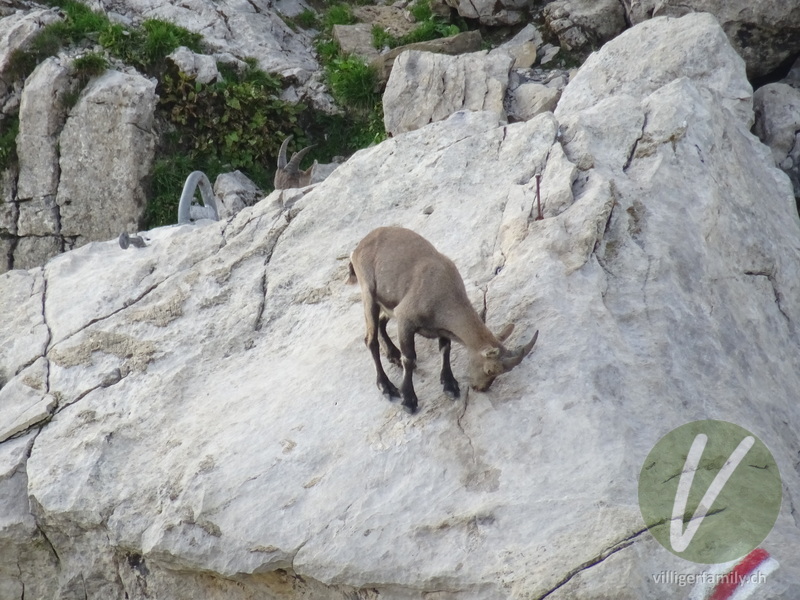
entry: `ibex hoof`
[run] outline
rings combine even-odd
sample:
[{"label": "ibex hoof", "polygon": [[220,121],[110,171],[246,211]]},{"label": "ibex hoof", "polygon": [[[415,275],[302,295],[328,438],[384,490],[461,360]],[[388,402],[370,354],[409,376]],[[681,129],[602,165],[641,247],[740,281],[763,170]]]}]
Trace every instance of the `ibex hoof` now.
[{"label": "ibex hoof", "polygon": [[458,384],[454,384],[456,385],[453,387],[444,386],[444,391],[447,396],[453,400],[457,400],[460,396],[460,390]]},{"label": "ibex hoof", "polygon": [[394,365],[402,368],[402,361],[400,352],[396,354],[388,353],[387,352],[386,356],[390,363]]},{"label": "ibex hoof", "polygon": [[385,381],[378,381],[377,385],[383,395],[387,396],[390,401],[396,398],[400,398],[401,395],[397,387],[389,381],[387,380]]},{"label": "ibex hoof", "polygon": [[403,402],[402,406],[406,412],[412,415],[416,413],[418,410],[418,406],[416,401],[412,403],[410,402]]}]

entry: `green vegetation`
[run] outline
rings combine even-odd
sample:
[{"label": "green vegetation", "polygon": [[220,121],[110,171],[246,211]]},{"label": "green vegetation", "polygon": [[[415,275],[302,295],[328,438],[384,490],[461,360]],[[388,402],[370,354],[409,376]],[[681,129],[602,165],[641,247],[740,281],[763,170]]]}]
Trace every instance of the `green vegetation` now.
[{"label": "green vegetation", "polygon": [[[140,27],[126,27],[109,21],[105,15],[96,13],[75,0],[58,2],[66,18],[43,28],[27,49],[14,53],[8,73],[15,79],[27,77],[39,63],[69,46],[90,42],[101,45],[103,52],[89,52],[71,62],[79,84],[63,98],[66,106],[76,103],[84,84],[107,69],[112,57],[157,78],[159,102],[156,121],[167,129],[161,133],[151,180],[151,188],[144,226],[151,227],[175,222],[178,201],[186,177],[194,170],[203,170],[212,181],[222,172],[240,169],[264,190],[271,189],[276,157],[282,140],[293,134],[295,148],[316,144],[307,160],[329,161],[333,155],[346,155],[385,138],[381,101],[375,70],[356,57],[343,55],[331,35],[332,25],[355,23],[349,4],[334,4],[320,17],[308,9],[291,21],[302,28],[322,27],[316,46],[333,96],[345,111],[341,115],[327,115],[300,104],[291,104],[279,99],[285,83],[278,77],[260,71],[254,58],[246,60],[247,66],[241,73],[229,65],[218,64],[223,80],[204,84],[181,72],[164,58],[180,45],[201,52],[201,36],[167,22],[154,19],[144,21]],[[16,140],[19,124],[17,116],[5,119],[0,138],[0,170],[16,162]]]},{"label": "green vegetation", "polygon": [[371,109],[380,99],[380,94],[376,91],[378,84],[376,70],[359,58],[354,56],[338,56],[330,61],[326,66],[327,79],[333,95],[339,104],[348,107],[358,109]]},{"label": "green vegetation", "polygon": [[400,37],[393,36],[377,25],[372,27],[373,45],[379,49],[386,47],[393,48],[408,44],[452,36],[466,30],[466,25],[463,21],[460,25],[454,24],[441,17],[434,16],[428,0],[420,0],[411,6],[409,10],[419,24],[412,32]]},{"label": "green vegetation", "polygon": [[332,4],[322,17],[322,23],[325,31],[330,33],[334,25],[346,25],[356,23],[356,19],[352,13],[350,5],[342,3]]},{"label": "green vegetation", "polygon": [[164,59],[174,50],[180,46],[185,46],[196,52],[201,52],[201,36],[168,22],[155,19],[148,19],[142,23],[141,28],[130,29],[118,24],[109,24],[99,35],[98,41],[112,55],[151,74],[157,71],[163,64]]},{"label": "green vegetation", "polygon": [[19,128],[19,118],[15,116],[7,118],[0,122],[3,126],[0,129],[0,172],[17,161],[16,148],[16,138]]},{"label": "green vegetation", "polygon": [[213,180],[220,172],[241,169],[262,189],[269,189],[274,171],[274,162],[283,139],[291,134],[301,141],[306,141],[303,131],[298,125],[298,117],[305,107],[284,102],[277,97],[283,85],[279,78],[265,73],[251,64],[244,72],[215,83],[203,84],[173,67],[163,74],[158,90],[160,97],[159,111],[172,125],[175,131],[163,145],[162,158],[157,162],[152,185],[152,196],[147,218],[150,226],[174,222],[179,196],[185,179],[192,170],[202,170]]}]

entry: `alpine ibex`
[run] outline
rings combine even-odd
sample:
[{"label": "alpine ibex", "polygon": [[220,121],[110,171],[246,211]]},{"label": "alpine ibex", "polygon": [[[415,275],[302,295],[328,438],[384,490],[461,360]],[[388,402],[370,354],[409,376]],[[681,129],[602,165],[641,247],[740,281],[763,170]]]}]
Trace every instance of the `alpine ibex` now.
[{"label": "alpine ibex", "polygon": [[308,146],[293,154],[291,159],[287,162],[287,157],[286,155],[288,143],[294,137],[290,135],[283,142],[280,148],[277,164],[277,168],[274,179],[274,185],[275,189],[284,189],[305,187],[311,183],[313,165],[303,172],[299,168],[300,163],[304,157],[313,146]]},{"label": "alpine ibex", "polygon": [[[371,352],[377,372],[377,387],[390,398],[402,396],[404,409],[413,414],[417,410],[418,402],[413,386],[412,375],[416,359],[414,336],[418,334],[431,339],[438,338],[442,361],[440,381],[446,394],[452,398],[459,398],[459,385],[453,375],[450,364],[451,339],[465,345],[469,352],[469,371],[472,388],[479,391],[486,391],[497,376],[516,367],[532,349],[538,337],[538,330],[526,345],[508,351],[502,344],[514,328],[509,324],[496,337],[487,327],[469,301],[463,281],[454,263],[421,236],[410,230],[398,227],[383,227],[374,230],[361,241],[351,255],[349,283],[359,282],[365,312],[366,328],[365,342]],[[403,368],[403,380],[400,390],[387,378],[380,360],[379,334],[388,360]],[[392,317],[396,317],[400,350],[393,344],[386,331],[387,322]]]}]

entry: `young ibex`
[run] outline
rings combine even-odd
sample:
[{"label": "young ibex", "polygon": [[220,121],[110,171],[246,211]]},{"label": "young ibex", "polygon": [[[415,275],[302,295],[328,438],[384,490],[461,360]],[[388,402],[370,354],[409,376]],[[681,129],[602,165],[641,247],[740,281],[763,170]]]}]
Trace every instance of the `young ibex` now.
[{"label": "young ibex", "polygon": [[[397,227],[384,227],[373,230],[361,241],[351,255],[349,282],[360,284],[366,322],[365,342],[371,352],[377,372],[377,387],[390,398],[402,396],[404,408],[413,415],[419,404],[413,387],[412,376],[416,358],[414,339],[415,333],[430,338],[438,338],[442,361],[440,381],[446,394],[452,398],[459,398],[460,390],[450,366],[451,339],[461,343],[469,350],[469,370],[472,387],[479,391],[486,391],[497,376],[516,367],[532,349],[538,337],[538,330],[526,345],[508,351],[502,343],[512,331],[514,325],[508,325],[496,337],[486,326],[469,301],[463,281],[454,263],[436,250],[432,244],[411,230]],[[379,333],[387,359],[403,368],[403,380],[400,391],[388,378],[381,364],[379,348]],[[396,317],[400,350],[393,344],[386,331],[387,322],[392,317]]]},{"label": "young ibex", "polygon": [[275,189],[284,189],[305,187],[311,183],[312,172],[313,166],[304,171],[299,170],[300,163],[307,153],[313,146],[306,147],[293,154],[291,159],[287,162],[287,157],[286,155],[288,143],[294,137],[290,135],[283,142],[280,148],[277,164],[277,168],[274,179],[274,185]]}]

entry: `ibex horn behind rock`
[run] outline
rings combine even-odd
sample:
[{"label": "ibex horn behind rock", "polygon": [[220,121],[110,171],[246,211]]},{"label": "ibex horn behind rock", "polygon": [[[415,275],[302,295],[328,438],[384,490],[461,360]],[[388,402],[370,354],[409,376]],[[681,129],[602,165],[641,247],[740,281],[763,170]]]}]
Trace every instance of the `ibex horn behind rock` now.
[{"label": "ibex horn behind rock", "polygon": [[311,183],[311,177],[313,166],[304,171],[299,170],[299,165],[304,157],[314,146],[308,146],[293,154],[291,159],[287,162],[287,158],[286,153],[288,144],[293,136],[290,135],[283,141],[279,151],[277,163],[277,168],[274,179],[274,185],[275,189],[284,189],[304,187]]},{"label": "ibex horn behind rock", "polygon": [[[410,230],[397,227],[384,227],[373,230],[361,241],[351,255],[349,282],[360,284],[366,323],[365,342],[371,352],[377,372],[377,387],[390,398],[402,396],[404,409],[413,414],[417,410],[418,402],[413,386],[412,375],[416,359],[414,337],[416,333],[428,338],[438,338],[442,361],[440,380],[447,395],[457,399],[460,394],[459,385],[453,375],[450,364],[451,339],[463,344],[469,351],[469,371],[472,388],[486,392],[497,376],[516,367],[532,349],[538,337],[538,330],[526,345],[508,351],[502,344],[514,328],[510,323],[496,336],[487,328],[470,302],[462,279],[454,263],[421,236]],[[403,380],[400,390],[387,378],[380,359],[379,334],[388,360],[403,367]],[[393,344],[385,329],[390,317],[396,318],[400,350]]]}]

